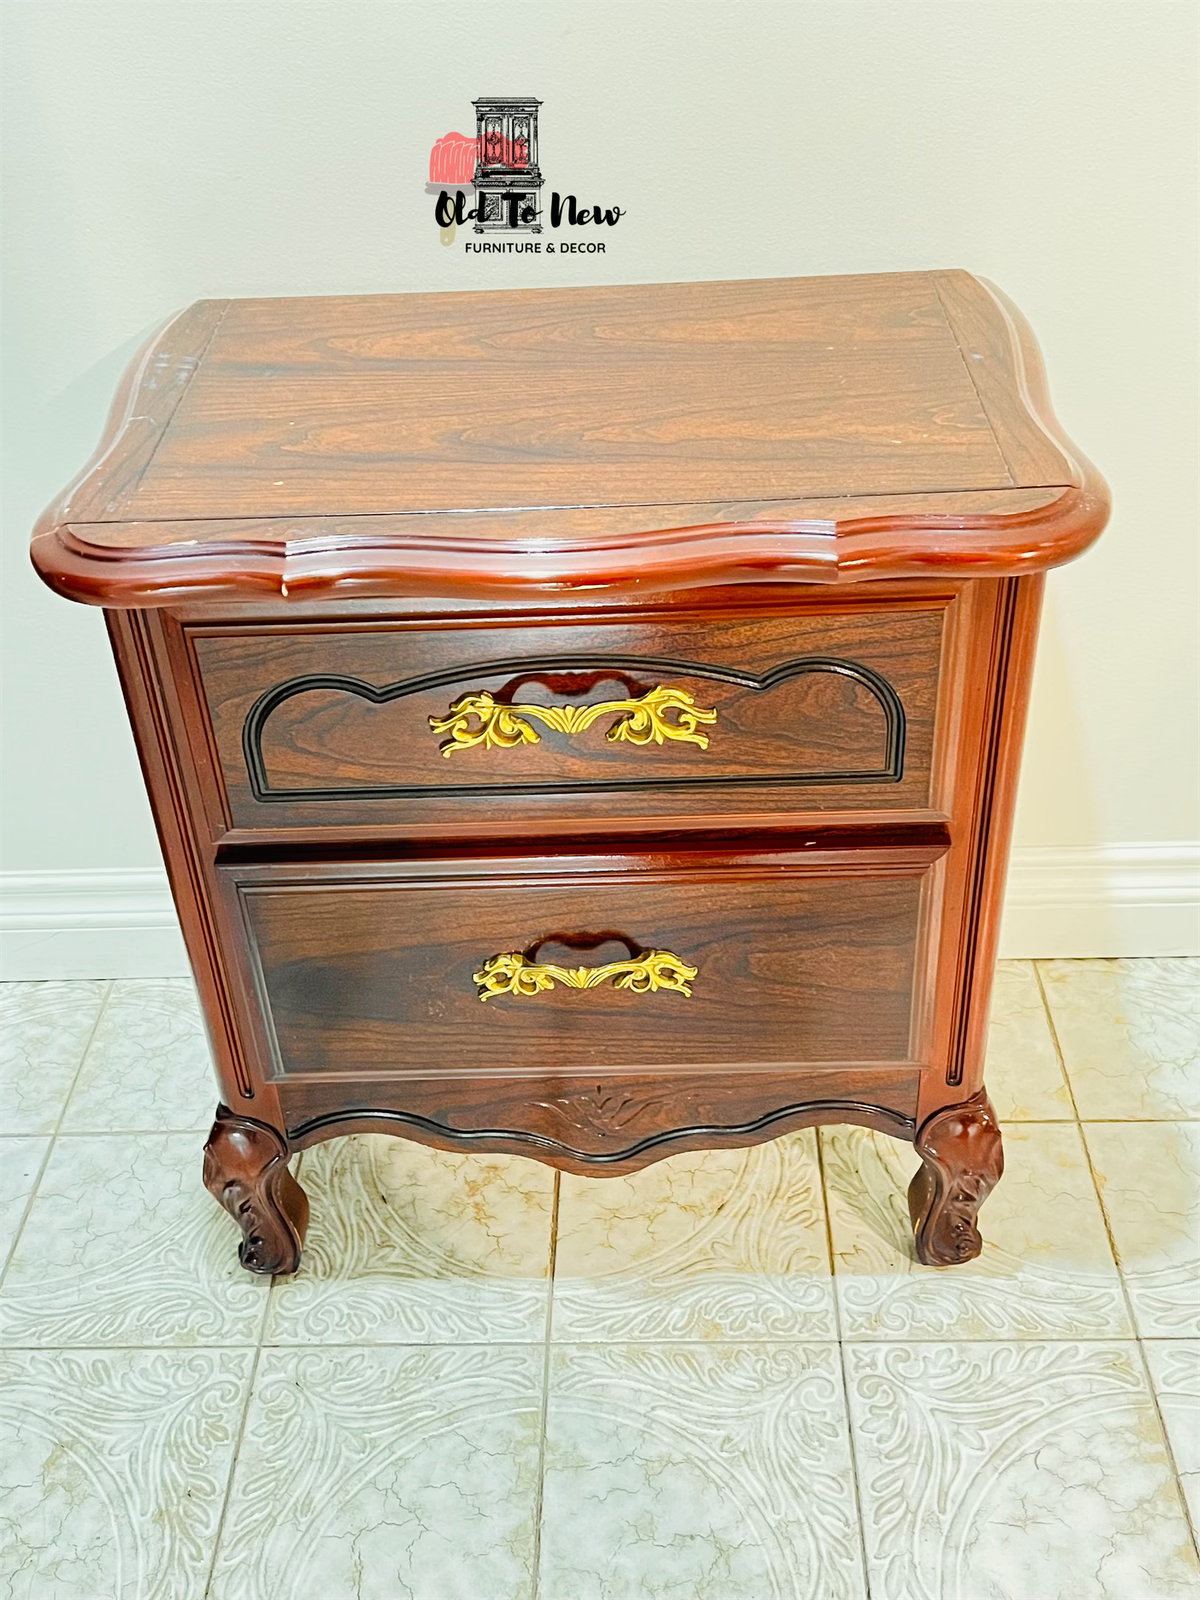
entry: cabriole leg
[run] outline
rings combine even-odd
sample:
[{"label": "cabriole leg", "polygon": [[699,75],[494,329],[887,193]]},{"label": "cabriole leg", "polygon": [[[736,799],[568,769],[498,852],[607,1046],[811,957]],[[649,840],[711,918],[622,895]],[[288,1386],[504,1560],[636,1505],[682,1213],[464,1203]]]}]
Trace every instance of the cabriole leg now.
[{"label": "cabriole leg", "polygon": [[980,1254],[983,1243],[976,1224],[978,1210],[1003,1173],[1003,1154],[1000,1130],[985,1091],[981,1091],[965,1103],[945,1108],[931,1116],[921,1129],[914,1144],[923,1161],[909,1188],[909,1203],[918,1260],[927,1265],[944,1266],[969,1261]]},{"label": "cabriole leg", "polygon": [[221,1104],[204,1152],[204,1185],[237,1222],[244,1233],[238,1256],[242,1265],[251,1272],[268,1275],[293,1273],[297,1270],[309,1215],[308,1198],[287,1168],[288,1148],[281,1135],[267,1126],[239,1116]]}]

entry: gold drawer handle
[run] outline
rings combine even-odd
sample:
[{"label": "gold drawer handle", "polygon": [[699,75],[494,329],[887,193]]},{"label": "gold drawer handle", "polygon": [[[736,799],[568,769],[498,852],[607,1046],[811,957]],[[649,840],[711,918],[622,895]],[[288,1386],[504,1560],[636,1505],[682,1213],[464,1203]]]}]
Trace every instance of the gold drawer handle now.
[{"label": "gold drawer handle", "polygon": [[575,989],[593,989],[611,978],[615,986],[646,994],[662,988],[691,997],[690,981],[696,977],[698,970],[669,951],[647,950],[636,958],[593,967],[568,968],[550,963],[530,962],[521,952],[492,956],[473,976],[473,981],[481,987],[479,997],[483,1002],[496,995],[510,994],[528,997],[553,988],[557,982]]},{"label": "gold drawer handle", "polygon": [[662,744],[667,740],[690,742],[707,749],[710,738],[698,730],[698,725],[716,723],[717,710],[698,707],[693,696],[682,689],[659,685],[638,698],[606,701],[587,706],[545,706],[534,703],[498,703],[488,691],[465,695],[455,702],[444,717],[429,716],[431,730],[450,735],[440,746],[443,756],[477,746],[510,748],[522,743],[540,743],[540,735],[527,719],[534,718],[556,731],[568,734],[583,732],[604,715],[619,714],[619,720],[606,732],[608,741],[626,741],[636,745]]}]

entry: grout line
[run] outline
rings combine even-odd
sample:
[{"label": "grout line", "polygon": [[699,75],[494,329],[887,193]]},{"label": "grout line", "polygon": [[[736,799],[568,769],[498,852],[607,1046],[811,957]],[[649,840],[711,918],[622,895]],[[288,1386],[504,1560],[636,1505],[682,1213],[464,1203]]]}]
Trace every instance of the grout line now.
[{"label": "grout line", "polygon": [[[1192,1526],[1190,1510],[1146,1352],[1119,1252],[1113,1233],[1086,1133],[1083,1119],[1080,1115],[1038,963],[1034,961],[1033,966],[1054,1045],[1068,1089],[1089,1172],[1117,1273],[1118,1280],[1146,1385],[1159,1425],[1165,1453],[1194,1547],[1200,1558],[1200,1542],[1197,1538],[1197,1530]],[[1122,1125],[1112,1118],[1110,1125]],[[1122,1119],[1126,1122],[1139,1119]]]},{"label": "grout line", "polygon": [[225,1492],[217,1525],[212,1542],[212,1554],[202,1593],[207,1600],[210,1594],[225,1523],[230,1504],[241,1448],[244,1438],[258,1370],[262,1354],[261,1333],[260,1342],[254,1351],[243,1407],[232,1450]]},{"label": "grout line", "polygon": [[561,1182],[561,1172],[554,1168],[553,1177],[551,1224],[550,1230],[546,1313],[543,1342],[543,1360],[541,1406],[538,1447],[537,1482],[532,1560],[533,1566],[531,1600],[538,1600],[540,1585],[540,1567],[544,1490],[545,1449],[550,1373],[551,1340]]},{"label": "grout line", "polygon": [[[59,1341],[52,1344],[5,1342],[4,1353],[52,1353],[60,1351],[158,1351],[183,1355],[197,1348],[218,1351],[252,1351],[257,1348],[274,1351],[307,1352],[346,1350],[450,1350],[477,1349],[483,1351],[534,1349],[538,1344],[531,1340],[357,1341],[341,1341],[292,1343],[264,1340],[261,1346],[205,1340],[201,1346],[168,1343],[146,1344],[105,1343],[95,1341]],[[1106,1345],[1139,1343],[1136,1335],[1061,1333],[1051,1334],[1039,1333],[1028,1337],[951,1335],[946,1337],[890,1335],[883,1338],[849,1334],[840,1344],[881,1348],[898,1344],[930,1346],[961,1345]],[[567,1339],[556,1343],[555,1349],[597,1350],[628,1346],[650,1346],[664,1350],[733,1347],[740,1349],[812,1346],[836,1347],[840,1341],[828,1335],[796,1338],[779,1335],[761,1339],[744,1338],[659,1340],[642,1338],[593,1340]],[[1154,1336],[1148,1342],[1172,1345],[1198,1342],[1194,1335]]]},{"label": "grout line", "polygon": [[[115,980],[105,980],[105,987],[92,1025],[89,1030],[57,1118],[48,1138],[47,1147],[13,1235],[12,1243],[0,1269],[0,1286],[1,1290],[38,1193],[80,1075],[92,1045],[101,1020],[107,1009]],[[44,1134],[27,1137],[48,1137]]]},{"label": "grout line", "polygon": [[872,1600],[871,1571],[866,1544],[862,1497],[855,1439],[855,1430],[849,1395],[849,1378],[846,1369],[847,1344],[839,1340],[838,1349],[838,1362],[842,1380],[843,1398],[852,1474],[855,1512],[858,1526],[860,1551],[866,1600]]},{"label": "grout line", "polygon": [[853,1424],[851,1414],[846,1358],[836,1274],[829,1199],[826,1181],[823,1146],[823,1128],[818,1126],[814,1131],[830,1273],[830,1286],[833,1301],[839,1371],[841,1375],[845,1421],[852,1476],[855,1512],[866,1600],[871,1600],[871,1579],[866,1545],[861,1490]]},{"label": "grout line", "polygon": [[1131,1329],[1135,1338],[1139,1337],[1132,1304],[1122,1269],[1120,1256],[1110,1224],[1095,1166],[1078,1109],[1051,1011],[1041,978],[1035,963],[1035,973],[1050,1032],[1068,1090],[1090,1178],[1097,1201],[1110,1251],[1116,1270]]},{"label": "grout line", "polygon": [[169,1127],[149,1127],[131,1128],[103,1127],[63,1130],[56,1136],[62,1140],[104,1138],[113,1137],[134,1138],[164,1136],[206,1136],[212,1127],[210,1123],[204,1126],[195,1126],[187,1128]]},{"label": "grout line", "polygon": [[1185,1522],[1189,1529],[1193,1546],[1200,1559],[1200,1527],[1193,1523],[1191,1508],[1184,1487],[1157,1389],[1153,1379],[1145,1346],[1147,1341],[1139,1335],[1136,1342],[1152,1400],[1159,1422],[1167,1458],[1179,1497]]},{"label": "grout line", "polygon": [[548,1344],[551,1338],[553,1298],[555,1279],[557,1251],[557,1238],[560,1209],[561,1171],[554,1169],[553,1173],[551,1222],[549,1247],[547,1312],[544,1339]]},{"label": "grout line", "polygon": [[1090,1175],[1095,1189],[1106,1233],[1117,1269],[1119,1284],[1137,1349],[1138,1357],[1151,1401],[1159,1424],[1163,1445],[1193,1544],[1200,1559],[1200,1542],[1197,1538],[1197,1530],[1192,1526],[1190,1512],[1181,1477],[1157,1390],[1154,1382],[1145,1347],[1145,1339],[1140,1330],[1134,1306],[1111,1227],[1083,1124],[1080,1123],[1080,1134]]},{"label": "grout line", "polygon": [[1083,1121],[1080,1117],[1050,1007],[1035,962],[1035,974],[1045,1010],[1052,1039],[1066,1081],[1089,1174],[1097,1200],[1111,1255],[1117,1272],[1120,1288],[1134,1338],[1139,1339],[1138,1328],[1123,1271],[1120,1256],[1110,1223],[1100,1184],[1084,1129]]},{"label": "grout line", "polygon": [[[882,1349],[900,1344],[937,1348],[948,1345],[1000,1345],[1021,1347],[1035,1345],[1131,1345],[1138,1342],[1169,1345],[1196,1344],[1194,1334],[1175,1337],[1151,1336],[1144,1340],[1128,1335],[1063,1333],[1051,1335],[1039,1334],[1026,1338],[1004,1337],[907,1337],[895,1334],[884,1338],[849,1335],[841,1345]],[[794,1348],[816,1346],[835,1348],[840,1342],[830,1337],[791,1338],[781,1335],[766,1339],[611,1340],[589,1341],[570,1339],[559,1342],[555,1348],[583,1350],[611,1349],[622,1346],[650,1346],[664,1350],[688,1349],[709,1350],[728,1346],[746,1350],[775,1347]],[[532,1341],[408,1341],[392,1343],[344,1342],[289,1344],[264,1341],[260,1350],[298,1353],[363,1350],[477,1350],[488,1352],[537,1348]],[[108,1344],[91,1340],[80,1343],[65,1341],[45,1345],[6,1341],[2,1352],[15,1354],[84,1351],[99,1353],[137,1351],[184,1355],[198,1349],[220,1352],[254,1352],[255,1345],[205,1341],[199,1346],[187,1344]]]},{"label": "grout line", "polygon": [[[1060,1127],[1068,1122],[1077,1122],[1080,1128],[1088,1128],[1096,1122],[1108,1128],[1135,1128],[1142,1125],[1159,1128],[1179,1122],[1193,1124],[1200,1122],[1200,1117],[1077,1117],[1064,1115],[1064,1117],[1005,1117],[1005,1128],[1027,1128],[1030,1122],[1040,1122]],[[62,1134],[62,1139],[70,1138],[70,1134]]]},{"label": "grout line", "polygon": [[825,1229],[830,1275],[830,1285],[833,1302],[836,1337],[840,1344],[843,1337],[839,1297],[837,1291],[837,1279],[828,1193],[826,1182],[822,1137],[823,1129],[818,1126],[815,1130],[818,1168],[825,1225]]},{"label": "grout line", "polygon": [[[242,1443],[244,1438],[258,1370],[261,1360],[269,1316],[271,1295],[276,1291],[277,1275],[272,1275],[268,1284],[258,1331],[244,1405],[232,1452],[228,1477],[217,1526],[213,1537],[212,1556],[203,1592],[206,1600],[210,1593],[225,1522],[230,1503]],[[296,1165],[297,1172],[302,1163],[304,1152],[300,1152]]]},{"label": "grout line", "polygon": [[1142,1369],[1156,1417],[1159,1424],[1166,1457],[1180,1501],[1185,1523],[1188,1527],[1194,1549],[1200,1559],[1200,1531],[1193,1526],[1190,1509],[1160,1400],[1150,1367],[1144,1339],[1139,1333],[1135,1340]]},{"label": "grout line", "polygon": [[1077,1123],[1081,1122],[1073,1084],[1067,1066],[1051,1008],[1037,961],[1035,960],[1031,964],[1049,1031],[1072,1109],[1072,1113]]}]

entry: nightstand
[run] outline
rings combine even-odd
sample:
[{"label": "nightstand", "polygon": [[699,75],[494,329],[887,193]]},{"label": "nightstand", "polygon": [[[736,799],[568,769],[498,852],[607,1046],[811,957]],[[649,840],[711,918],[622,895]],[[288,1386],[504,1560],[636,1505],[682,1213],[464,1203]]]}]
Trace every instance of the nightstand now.
[{"label": "nightstand", "polygon": [[979,1253],[976,1211],[1002,1172],[1001,1138],[982,1081],[986,1018],[1043,573],[1085,549],[1107,517],[1105,485],[1055,428],[1029,329],[1003,297],[964,272],[477,293],[199,302],[158,333],[129,373],[94,461],[38,525],[33,561],[59,593],[104,608],[219,1073],[221,1103],[205,1155],[205,1183],[242,1226],[242,1264],[264,1274],[297,1269],[309,1207],[286,1163],[299,1148],[350,1131],[381,1130],[448,1149],[517,1152],[580,1174],[619,1174],[682,1150],[752,1144],[813,1123],[858,1122],[914,1143],[923,1160],[910,1195],[918,1258],[945,1265]]}]

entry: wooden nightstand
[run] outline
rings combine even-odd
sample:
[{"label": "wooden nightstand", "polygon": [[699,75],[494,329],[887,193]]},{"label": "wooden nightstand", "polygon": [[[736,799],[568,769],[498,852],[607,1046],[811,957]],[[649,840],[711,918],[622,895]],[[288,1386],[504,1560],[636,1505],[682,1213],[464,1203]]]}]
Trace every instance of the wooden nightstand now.
[{"label": "wooden nightstand", "polygon": [[1002,1172],[1001,1139],[982,1084],[985,1024],[1043,572],[1084,550],[1107,519],[1105,485],[1055,429],[1029,329],[1002,298],[962,271],[858,277],[432,295],[201,302],[172,321],[131,369],[93,463],[38,525],[33,560],[49,585],[105,611],[217,1064],[222,1101],[206,1151],[205,1183],[243,1228],[242,1263],[263,1274],[296,1270],[309,1208],[286,1163],[296,1149],[351,1130],[383,1130],[449,1149],[521,1152],[578,1174],[619,1174],[680,1150],[749,1144],[815,1123],[857,1121],[915,1143],[923,1161],[910,1196],[919,1259],[945,1265],[980,1251],[975,1212]]}]

